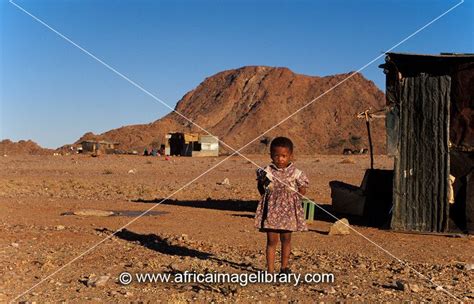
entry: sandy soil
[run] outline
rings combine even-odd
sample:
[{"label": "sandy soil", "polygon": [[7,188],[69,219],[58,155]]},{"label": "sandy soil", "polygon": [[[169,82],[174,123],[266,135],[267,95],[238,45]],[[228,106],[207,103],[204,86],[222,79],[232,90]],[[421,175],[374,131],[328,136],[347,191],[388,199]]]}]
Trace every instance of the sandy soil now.
[{"label": "sandy soil", "polygon": [[[0,301],[57,302],[184,302],[188,301],[213,302],[273,302],[396,301],[407,300],[440,302],[460,300],[474,302],[473,270],[469,268],[473,261],[474,240],[470,235],[461,237],[405,234],[359,226],[353,226],[363,237],[354,232],[345,236],[330,236],[326,234],[333,221],[323,219],[309,223],[310,232],[293,234],[292,270],[296,273],[334,273],[335,282],[322,284],[250,284],[244,287],[237,284],[175,283],[133,283],[125,286],[118,282],[118,275],[124,271],[134,274],[139,272],[172,273],[187,271],[205,272],[250,273],[265,269],[265,235],[254,230],[252,208],[259,197],[255,187],[255,166],[240,157],[231,158],[172,196],[172,200],[156,204],[221,161],[225,157],[198,159],[174,157],[170,159],[135,156],[102,156],[95,158],[84,155],[69,156],[9,156],[0,158]],[[321,204],[330,204],[329,180],[338,180],[359,185],[369,162],[368,156],[319,156],[298,157],[295,164],[309,175],[311,183],[308,196]],[[77,216],[69,213],[85,208],[123,212],[111,217]],[[376,156],[376,168],[392,168],[393,160],[386,156]],[[102,286],[88,286],[99,276],[110,276]],[[264,165],[269,160],[264,156],[249,155],[257,164]],[[153,208],[153,212],[130,223],[138,213]],[[445,293],[422,276],[428,277],[445,288]],[[403,282],[406,289],[396,287],[395,281]],[[219,185],[227,177],[231,185]],[[396,258],[407,262],[402,264]]]}]

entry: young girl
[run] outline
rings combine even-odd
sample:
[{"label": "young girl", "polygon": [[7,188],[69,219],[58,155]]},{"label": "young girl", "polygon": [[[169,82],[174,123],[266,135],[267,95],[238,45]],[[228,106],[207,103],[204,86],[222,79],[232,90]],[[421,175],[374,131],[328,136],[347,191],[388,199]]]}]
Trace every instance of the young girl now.
[{"label": "young girl", "polygon": [[267,232],[267,243],[266,247],[267,267],[267,272],[274,272],[275,256],[276,248],[279,238],[281,242],[281,273],[291,273],[288,264],[291,248],[291,233],[294,231],[307,231],[308,229],[305,222],[304,213],[300,199],[300,194],[305,195],[309,182],[305,174],[294,166],[292,162],[293,150],[293,144],[291,140],[285,137],[277,137],[271,143],[270,148],[270,152],[272,163],[263,169],[258,169],[257,172],[258,189],[262,197],[258,205],[255,218],[255,226],[263,232]]}]

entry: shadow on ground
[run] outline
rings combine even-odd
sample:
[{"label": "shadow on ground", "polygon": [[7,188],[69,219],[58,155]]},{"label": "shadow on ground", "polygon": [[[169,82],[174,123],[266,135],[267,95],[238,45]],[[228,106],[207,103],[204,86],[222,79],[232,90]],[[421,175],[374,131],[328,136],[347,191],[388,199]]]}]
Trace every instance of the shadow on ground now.
[{"label": "shadow on ground", "polygon": [[246,211],[255,212],[257,207],[258,201],[254,200],[215,200],[211,199],[203,200],[165,200],[161,198],[156,198],[158,199],[148,200],[140,199],[132,200],[132,202],[147,203],[151,203],[155,204],[160,202],[164,200],[161,204],[166,205],[172,205],[190,207],[199,208],[220,210],[235,211]]},{"label": "shadow on ground", "polygon": [[[193,249],[183,245],[178,245],[172,244],[166,239],[154,234],[140,234],[127,229],[123,229],[115,233],[115,236],[121,239],[140,245],[148,249],[167,255],[189,257],[204,260],[210,260],[218,263],[225,264],[234,268],[244,270],[254,270],[252,271],[261,270],[254,267],[249,263],[237,262],[222,258],[220,258],[211,253]],[[104,228],[95,230],[97,231],[110,234],[114,233],[114,231]]]},{"label": "shadow on ground", "polygon": [[[140,199],[132,200],[132,202],[157,204],[164,200],[161,204],[166,205],[182,206],[187,207],[209,209],[231,211],[252,212],[252,214],[233,214],[231,216],[249,218],[253,218],[255,212],[258,204],[258,200],[216,200],[212,199],[202,200],[167,200],[160,198],[150,200]],[[331,205],[325,204],[318,204],[316,203],[314,215],[314,220],[334,223],[336,220],[331,214],[336,216],[338,218],[347,218],[351,224],[366,226],[367,224],[362,217],[359,217],[347,215],[336,214]]]},{"label": "shadow on ground", "polygon": [[[185,256],[197,258],[202,259],[208,259],[212,254],[204,252],[197,250],[188,248],[184,246],[178,245],[174,245],[170,244],[167,240],[160,237],[154,234],[139,234],[129,230],[124,229],[114,234],[119,238],[132,242],[138,242],[142,246],[149,249],[156,251],[163,254],[179,256]],[[109,230],[105,232],[114,233]]]},{"label": "shadow on ground", "polygon": [[[166,205],[182,206],[187,207],[219,210],[242,212],[251,212],[251,214],[241,213],[243,214],[234,213],[230,216],[246,218],[253,218],[258,204],[258,200],[216,200],[212,199],[202,200],[165,200],[161,198],[150,200],[140,199],[132,200],[132,202],[147,203],[157,204],[164,200],[161,204]],[[384,228],[373,225],[365,218],[361,216],[356,216],[336,213],[333,209],[332,205],[326,204],[320,204],[316,203],[313,220],[333,223],[338,219],[347,218],[350,224],[353,225],[370,227]],[[313,231],[316,232],[321,233],[321,231]]]}]

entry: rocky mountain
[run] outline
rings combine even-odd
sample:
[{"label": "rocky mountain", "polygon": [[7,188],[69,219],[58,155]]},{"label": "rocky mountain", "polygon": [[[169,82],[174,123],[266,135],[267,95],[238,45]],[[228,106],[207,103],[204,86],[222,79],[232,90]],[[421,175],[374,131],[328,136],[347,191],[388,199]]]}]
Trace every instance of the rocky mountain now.
[{"label": "rocky mountain", "polygon": [[[331,153],[340,154],[346,148],[355,149],[368,148],[365,120],[356,119],[356,114],[370,108],[374,110],[382,108],[385,103],[384,94],[373,83],[358,73],[342,83],[351,73],[321,77],[296,74],[287,68],[259,66],[248,66],[237,69],[224,71],[207,78],[197,87],[185,95],[177,104],[175,110],[196,123],[199,127],[192,124],[174,111],[150,124],[126,126],[97,135],[88,132],[76,142],[86,139],[100,139],[121,142],[121,149],[140,149],[161,144],[165,134],[171,131],[204,132],[200,127],[217,136],[227,144],[236,149],[252,141],[242,152],[247,153],[265,153],[269,148],[264,144],[276,136],[287,136],[294,141],[296,150],[298,154]],[[375,153],[385,153],[385,128],[383,120],[376,120],[371,123]],[[220,150],[229,153],[231,149],[221,143]]]}]

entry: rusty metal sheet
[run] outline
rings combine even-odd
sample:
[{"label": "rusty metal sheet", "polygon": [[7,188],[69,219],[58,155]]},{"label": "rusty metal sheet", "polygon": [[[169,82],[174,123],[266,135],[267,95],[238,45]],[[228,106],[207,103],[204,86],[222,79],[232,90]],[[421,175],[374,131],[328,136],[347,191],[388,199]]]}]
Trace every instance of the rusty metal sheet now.
[{"label": "rusty metal sheet", "polygon": [[437,76],[421,73],[416,76],[404,78],[400,88],[400,111],[398,152],[395,158],[394,193],[394,204],[391,228],[397,230],[408,230],[442,232],[447,230],[448,218],[449,154],[448,142],[449,132],[450,76],[445,75]]}]

